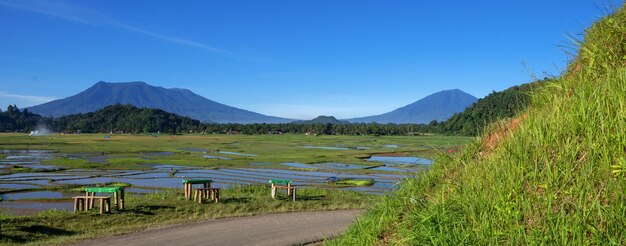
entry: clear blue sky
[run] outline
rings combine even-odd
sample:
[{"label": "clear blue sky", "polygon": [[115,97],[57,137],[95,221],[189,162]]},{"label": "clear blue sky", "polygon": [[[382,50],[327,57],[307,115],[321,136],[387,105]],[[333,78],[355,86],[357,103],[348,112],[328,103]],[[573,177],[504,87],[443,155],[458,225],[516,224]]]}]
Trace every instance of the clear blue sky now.
[{"label": "clear blue sky", "polygon": [[265,114],[289,118],[308,119],[322,114],[345,118],[383,113],[413,102],[427,95],[441,90],[458,88],[478,97],[532,80],[528,69],[541,78],[545,73],[557,75],[563,70],[569,58],[559,45],[569,45],[566,35],[580,35],[587,26],[607,13],[596,6],[608,4],[607,0],[448,1],[291,1],[118,1],[0,0],[0,105],[4,110],[8,104],[16,104],[21,108],[76,94],[98,81],[118,82],[143,81],[156,86],[186,88],[217,102]]}]

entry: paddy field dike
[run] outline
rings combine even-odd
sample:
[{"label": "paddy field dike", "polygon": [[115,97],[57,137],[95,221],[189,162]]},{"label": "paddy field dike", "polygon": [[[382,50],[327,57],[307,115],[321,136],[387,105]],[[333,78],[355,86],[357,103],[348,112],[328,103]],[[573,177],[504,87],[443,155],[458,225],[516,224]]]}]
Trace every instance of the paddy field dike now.
[{"label": "paddy field dike", "polygon": [[[367,208],[384,194],[394,191],[405,180],[429,168],[435,155],[447,155],[459,151],[459,147],[471,139],[464,137],[430,136],[383,137],[367,136],[243,135],[179,135],[51,134],[44,136],[29,136],[25,134],[0,134],[0,219],[3,244],[35,244],[64,243],[97,236],[118,234],[150,227],[216,218],[292,211]],[[72,196],[82,195],[86,186],[124,186],[127,194],[127,209],[102,216],[94,212],[73,213]],[[213,179],[212,187],[223,188],[219,204],[199,204],[183,199],[182,179]],[[290,179],[299,190],[297,202],[292,202],[283,194],[276,200],[269,197],[268,179]]]}]

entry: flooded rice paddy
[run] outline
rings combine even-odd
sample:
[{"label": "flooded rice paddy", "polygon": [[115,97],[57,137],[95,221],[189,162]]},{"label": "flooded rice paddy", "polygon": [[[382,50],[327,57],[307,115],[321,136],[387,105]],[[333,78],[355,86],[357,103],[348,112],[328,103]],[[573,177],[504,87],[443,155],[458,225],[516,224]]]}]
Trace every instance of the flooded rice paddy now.
[{"label": "flooded rice paddy", "polygon": [[367,161],[379,162],[387,164],[396,165],[430,165],[432,164],[432,160],[425,158],[416,157],[396,156],[372,156],[366,160],[369,160]]},{"label": "flooded rice paddy", "polygon": [[302,146],[302,148],[317,149],[335,150],[348,150],[350,149],[346,147],[342,147],[324,146],[320,146],[304,145],[306,146]]},{"label": "flooded rice paddy", "polygon": [[[42,161],[52,159],[59,155],[50,151],[33,150],[13,151],[0,151],[6,157],[0,160],[0,212],[15,214],[30,214],[47,209],[72,210],[72,196],[80,195],[79,191],[69,192],[54,191],[53,188],[65,185],[78,185],[85,186],[117,182],[130,184],[126,191],[137,195],[159,192],[165,189],[182,189],[182,179],[211,179],[215,182],[211,185],[220,188],[254,184],[267,184],[269,179],[292,179],[294,185],[300,187],[318,187],[332,189],[342,189],[374,194],[383,194],[394,189],[403,179],[413,176],[420,169],[415,166],[432,164],[432,160],[415,157],[401,157],[373,156],[367,160],[373,162],[377,162],[381,165],[375,166],[331,162],[314,164],[292,162],[278,163],[288,169],[278,169],[264,168],[274,164],[267,162],[250,162],[250,168],[222,168],[206,169],[195,167],[159,164],[146,164],[147,170],[108,170],[86,169],[63,169],[50,165],[43,165]],[[374,185],[365,187],[330,186],[328,180],[332,177],[343,179],[374,179]],[[217,151],[218,154],[229,155],[245,158],[258,155],[248,153]],[[32,171],[1,175],[16,166],[27,168]],[[143,156],[171,156],[173,152],[145,152]],[[90,160],[105,160],[111,156],[95,154],[95,156],[79,156]],[[178,150],[206,153],[209,150],[198,148],[182,148]],[[345,147],[303,146],[307,148],[320,148],[332,150],[341,150]],[[206,158],[233,159],[228,157],[205,155],[198,153]],[[352,171],[364,170],[359,172]]]},{"label": "flooded rice paddy", "polygon": [[248,156],[250,157],[259,156],[255,154],[241,153],[237,152],[223,151],[218,151],[218,153],[223,154],[231,155],[242,156]]}]

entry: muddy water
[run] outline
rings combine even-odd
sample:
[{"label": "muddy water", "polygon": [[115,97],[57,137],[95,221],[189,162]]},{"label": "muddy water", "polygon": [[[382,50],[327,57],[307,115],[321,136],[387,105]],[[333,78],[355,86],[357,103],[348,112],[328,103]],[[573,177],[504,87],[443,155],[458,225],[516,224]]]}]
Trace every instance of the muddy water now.
[{"label": "muddy water", "polygon": [[40,188],[40,186],[30,184],[12,183],[0,183],[0,189],[14,190],[27,189]]},{"label": "muddy water", "polygon": [[40,163],[45,160],[49,160],[56,156],[55,152],[50,151],[40,150],[1,150],[0,153],[6,156],[4,159],[0,159],[0,168],[24,167],[33,169],[38,170],[53,170],[60,169],[59,167],[51,165],[44,165]]},{"label": "muddy water", "polygon": [[286,163],[281,163],[279,164],[283,165],[296,168],[312,169],[316,169],[316,167],[311,165],[299,163],[293,162],[288,162]]},{"label": "muddy water", "polygon": [[[316,171],[301,171],[281,169],[241,168],[202,169],[175,165],[147,164],[151,169],[147,171],[121,170],[101,170],[81,169],[61,170],[50,172],[19,173],[7,175],[0,175],[0,188],[4,201],[0,202],[0,209],[1,213],[28,214],[47,209],[72,209],[71,196],[79,194],[64,193],[52,191],[9,192],[13,190],[43,188],[51,186],[67,184],[90,185],[114,182],[123,182],[131,185],[126,192],[137,194],[146,194],[160,192],[165,188],[182,189],[182,179],[214,179],[213,187],[229,187],[250,184],[267,184],[269,179],[292,179],[295,186],[306,187],[311,186],[332,187],[327,185],[327,180],[331,177],[359,179],[374,179],[375,183],[368,187],[333,187],[337,189],[346,189],[375,194],[381,194],[394,189],[396,185],[408,176],[412,176],[416,169],[410,166],[427,163],[428,159],[413,157],[379,157],[375,156],[369,160],[384,163],[385,166],[369,169],[373,171],[391,171],[397,174],[383,173],[377,173],[355,174],[342,172],[342,170],[361,169],[368,167],[364,165],[337,163],[305,164],[295,162],[282,164],[290,167],[311,169]],[[2,160],[0,166],[25,165],[42,168],[41,162],[53,157],[55,153],[47,151],[3,151],[8,158]],[[220,151],[221,155],[254,156],[254,154]],[[146,152],[143,156],[152,156],[171,155],[173,152]],[[347,149],[342,147],[312,146],[312,148],[335,149]],[[181,150],[206,152],[205,149],[193,148],[186,148]],[[251,163],[251,165],[271,165],[271,163]],[[104,156],[98,158],[105,159],[110,157]],[[90,156],[81,156],[82,159]]]},{"label": "muddy water", "polygon": [[314,166],[322,168],[333,169],[341,170],[358,169],[363,169],[369,166],[353,164],[335,163],[322,163],[320,164],[314,164]]},{"label": "muddy water", "polygon": [[217,156],[208,155],[204,155],[203,157],[208,159],[212,159],[227,160],[232,160],[232,158]]},{"label": "muddy water", "polygon": [[429,159],[425,158],[416,157],[404,156],[371,156],[367,161],[379,162],[392,165],[396,164],[403,165],[431,165],[433,161]]},{"label": "muddy water", "polygon": [[6,193],[1,195],[4,201],[5,200],[12,200],[33,199],[50,199],[69,198],[73,196],[81,195],[78,193],[64,193],[52,191],[34,191],[32,192],[24,192]]},{"label": "muddy water", "polygon": [[218,153],[223,154],[233,155],[242,156],[248,156],[250,157],[259,156],[255,154],[241,153],[237,152],[223,151],[218,151]]},{"label": "muddy water", "polygon": [[64,201],[56,200],[41,201],[23,200],[18,200],[16,201],[6,201],[0,202],[0,213],[12,214],[17,215],[28,215],[36,213],[45,210],[52,209],[69,211],[73,211],[73,202],[70,200],[62,200]]}]

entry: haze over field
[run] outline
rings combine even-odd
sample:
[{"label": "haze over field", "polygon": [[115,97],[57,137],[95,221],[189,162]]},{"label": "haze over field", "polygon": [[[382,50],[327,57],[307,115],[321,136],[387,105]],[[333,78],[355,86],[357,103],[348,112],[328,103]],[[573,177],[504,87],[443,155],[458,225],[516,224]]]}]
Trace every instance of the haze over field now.
[{"label": "haze over field", "polygon": [[544,72],[557,76],[569,58],[558,45],[568,45],[564,34],[577,35],[603,12],[591,1],[526,1],[522,2],[462,1],[424,3],[415,1],[383,2],[351,2],[319,1],[303,3],[286,1],[276,2],[243,1],[235,2],[194,2],[186,3],[143,1],[94,1],[84,2],[28,0],[24,1],[0,0],[0,25],[6,38],[0,40],[0,108],[13,103],[23,108],[75,95],[99,81],[145,81],[155,86],[188,89],[201,96],[226,105],[280,118],[308,120],[320,115],[330,115],[343,119],[383,114],[439,91],[457,88],[480,98],[493,91],[531,81],[530,70],[541,78]]}]

